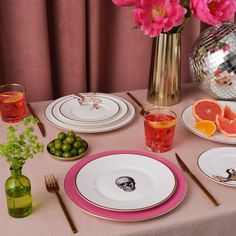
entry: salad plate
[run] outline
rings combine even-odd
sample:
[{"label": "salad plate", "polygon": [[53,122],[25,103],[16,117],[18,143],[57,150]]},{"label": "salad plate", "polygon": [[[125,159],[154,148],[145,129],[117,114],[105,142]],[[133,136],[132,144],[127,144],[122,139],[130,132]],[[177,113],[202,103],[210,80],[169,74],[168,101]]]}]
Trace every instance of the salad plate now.
[{"label": "salad plate", "polygon": [[138,154],[125,153],[123,154],[112,154],[101,157],[88,163],[79,170],[76,177],[76,187],[79,194],[92,204],[94,204],[102,208],[109,209],[116,211],[136,211],[150,208],[161,203],[170,197],[174,192],[176,185],[175,177],[170,169],[165,165],[157,160]]},{"label": "salad plate", "polygon": [[99,95],[89,96],[85,96],[82,98],[86,101],[84,101],[79,97],[77,96],[65,101],[61,104],[59,108],[60,114],[66,118],[73,121],[92,122],[94,122],[103,121],[111,118],[118,114],[120,108],[118,104],[108,97],[102,96],[98,94]]},{"label": "salad plate", "polygon": [[44,112],[46,118],[48,122],[57,127],[66,130],[72,130],[76,132],[87,133],[94,133],[105,132],[120,128],[128,124],[134,119],[135,115],[135,110],[132,104],[124,99],[113,95],[111,96],[116,98],[119,99],[125,103],[127,107],[127,111],[125,115],[123,117],[116,121],[107,124],[94,126],[88,125],[88,126],[78,124],[75,124],[67,123],[57,118],[54,113],[55,113],[53,109],[55,105],[56,104],[69,98],[75,95],[68,95],[66,96],[58,99],[48,104]]},{"label": "salad plate", "polygon": [[[183,173],[172,163],[165,159],[156,155],[157,154],[136,151],[126,150],[113,150],[115,151],[102,152],[85,158],[81,160],[71,167],[65,177],[64,184],[65,189],[66,193],[71,201],[82,210],[91,215],[101,218],[116,221],[141,221],[158,217],[176,208],[183,200],[186,194],[187,188],[187,183]],[[170,197],[165,200],[161,203],[150,208],[141,210],[124,210],[118,211],[111,209],[106,209],[92,203],[86,199],[79,193],[76,185],[76,181],[78,173],[83,167],[92,162],[100,158],[103,158],[107,156],[112,156],[115,155],[134,155],[136,158],[136,155],[155,160],[161,163],[171,170],[175,178],[176,184],[175,189]]]},{"label": "salad plate", "polygon": [[204,152],[199,156],[198,161],[198,166],[201,172],[211,180],[220,184],[229,186],[234,187],[236,187],[236,148],[232,147],[220,147],[218,148],[210,149]]},{"label": "salad plate", "polygon": [[[86,127],[95,126],[103,126],[114,122],[119,120],[124,117],[127,113],[128,112],[128,108],[127,104],[123,101],[119,99],[113,98],[111,99],[118,105],[119,109],[118,113],[116,113],[113,117],[104,120],[91,122],[91,121],[85,122],[87,121],[77,121],[66,117],[62,115],[62,114],[60,111],[62,104],[66,104],[66,103],[71,101],[75,99],[76,98],[72,96],[64,100],[58,102],[54,105],[52,109],[52,113],[56,119],[64,123],[71,125],[88,126]],[[91,112],[89,116],[92,116]],[[101,96],[99,97],[104,97],[102,96]]]},{"label": "salad plate", "polygon": [[[186,128],[194,134],[202,138],[215,142],[223,143],[228,144],[236,144],[236,137],[229,137],[225,135],[220,132],[216,132],[214,135],[209,137],[205,135],[194,127],[196,121],[192,113],[192,109],[193,105],[191,105],[184,109],[183,113],[182,111],[181,119],[182,123],[185,127]],[[231,101],[219,101],[222,106],[227,105],[235,112],[236,112],[236,103]]]}]

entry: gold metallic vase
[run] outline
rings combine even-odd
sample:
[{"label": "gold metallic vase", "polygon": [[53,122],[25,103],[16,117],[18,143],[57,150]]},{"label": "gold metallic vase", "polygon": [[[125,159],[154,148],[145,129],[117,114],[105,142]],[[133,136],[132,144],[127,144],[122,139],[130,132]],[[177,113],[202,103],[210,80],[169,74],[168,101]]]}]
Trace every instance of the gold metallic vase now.
[{"label": "gold metallic vase", "polygon": [[151,103],[157,105],[164,106],[168,106],[176,104],[180,101],[181,72],[180,55],[180,47],[181,33],[170,34],[166,34],[162,33],[159,36],[153,39],[152,58],[150,70],[150,75],[148,89],[147,100]]}]

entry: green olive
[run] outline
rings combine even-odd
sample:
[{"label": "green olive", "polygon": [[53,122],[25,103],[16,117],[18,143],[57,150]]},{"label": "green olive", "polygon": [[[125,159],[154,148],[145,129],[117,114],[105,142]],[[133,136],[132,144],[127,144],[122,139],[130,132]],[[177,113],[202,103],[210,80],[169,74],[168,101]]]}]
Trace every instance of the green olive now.
[{"label": "green olive", "polygon": [[70,152],[72,156],[77,156],[78,154],[77,148],[76,150],[75,148],[70,151]]},{"label": "green olive", "polygon": [[82,142],[78,140],[79,141],[75,141],[73,144],[73,146],[76,150],[77,149],[82,146]]},{"label": "green olive", "polygon": [[50,143],[47,145],[49,149],[53,147],[54,147],[54,141],[50,141],[52,142],[48,142]]},{"label": "green olive", "polygon": [[62,157],[62,151],[60,150],[55,150],[55,151],[54,155],[57,156]]},{"label": "green olive", "polygon": [[72,156],[70,152],[66,151],[68,152],[63,152],[62,156],[65,157],[71,157]]},{"label": "green olive", "polygon": [[55,150],[56,148],[57,150],[61,149],[62,145],[62,144],[61,140],[57,139],[54,141]]},{"label": "green olive", "polygon": [[67,143],[72,144],[74,143],[75,139],[75,137],[73,136],[67,136],[65,139]]},{"label": "green olive", "polygon": [[86,149],[84,147],[80,147],[78,150],[78,155],[80,155],[85,152]]},{"label": "green olive", "polygon": [[76,141],[82,141],[82,138],[80,136],[76,136]]},{"label": "green olive", "polygon": [[68,131],[67,134],[67,136],[74,137],[76,136],[76,133],[73,131]]},{"label": "green olive", "polygon": [[58,139],[62,141],[63,140],[64,140],[66,136],[65,132],[59,132],[58,135]]},{"label": "green olive", "polygon": [[51,154],[55,154],[56,149],[54,148],[56,147],[51,147],[49,150],[49,151]]},{"label": "green olive", "polygon": [[62,144],[62,148],[61,146],[62,151],[67,152],[69,152],[71,149],[71,145],[69,143],[66,143]]},{"label": "green olive", "polygon": [[83,146],[86,150],[88,147],[88,145],[86,141],[84,139],[82,142],[82,148]]}]

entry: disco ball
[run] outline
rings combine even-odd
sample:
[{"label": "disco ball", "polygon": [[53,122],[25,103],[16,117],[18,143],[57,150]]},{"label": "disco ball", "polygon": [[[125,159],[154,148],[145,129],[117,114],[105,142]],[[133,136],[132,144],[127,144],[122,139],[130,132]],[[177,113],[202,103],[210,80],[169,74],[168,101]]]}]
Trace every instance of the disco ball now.
[{"label": "disco ball", "polygon": [[219,27],[212,26],[205,30],[201,34],[195,42],[189,57],[190,70],[191,76],[194,82],[196,82],[201,90],[210,96],[216,99],[227,100],[236,100],[236,24],[230,23],[224,23]]}]

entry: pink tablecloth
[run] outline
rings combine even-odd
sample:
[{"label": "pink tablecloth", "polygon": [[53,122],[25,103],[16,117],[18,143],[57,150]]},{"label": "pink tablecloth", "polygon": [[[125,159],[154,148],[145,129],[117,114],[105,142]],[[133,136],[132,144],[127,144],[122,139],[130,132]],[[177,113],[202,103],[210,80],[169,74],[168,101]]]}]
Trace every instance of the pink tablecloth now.
[{"label": "pink tablecloth", "polygon": [[[174,146],[173,150],[162,154],[160,156],[167,159],[178,166],[174,153],[177,152],[189,167],[200,180],[217,199],[222,204],[218,207],[215,207],[187,175],[188,189],[187,194],[183,202],[177,208],[162,216],[148,221],[128,223],[115,222],[102,219],[90,215],[82,211],[69,200],[63,188],[64,178],[69,169],[75,164],[75,161],[71,162],[63,162],[53,159],[45,152],[28,161],[23,168],[23,173],[30,178],[32,186],[33,206],[34,204],[33,213],[26,218],[16,219],[9,216],[7,211],[4,187],[5,180],[9,177],[10,173],[8,164],[1,157],[0,165],[0,235],[35,236],[64,236],[72,234],[57,200],[55,195],[49,193],[45,190],[44,181],[44,175],[53,173],[56,176],[61,187],[61,194],[76,225],[79,230],[78,236],[96,236],[127,235],[131,236],[148,235],[168,236],[175,235],[187,236],[212,235],[219,235],[230,236],[235,235],[236,229],[236,208],[235,199],[236,193],[234,188],[220,185],[208,179],[199,172],[197,165],[197,159],[200,153],[208,149],[218,147],[227,146],[229,145],[211,142],[196,136],[184,128],[180,119],[181,113],[185,107],[193,103],[197,98],[207,97],[202,93],[193,85],[184,85],[182,92],[182,99],[180,103],[171,108],[178,114],[178,121]],[[135,120],[127,126],[117,130],[109,132],[97,134],[79,134],[89,142],[90,149],[87,155],[110,150],[125,149],[143,151],[147,151],[144,145],[143,120],[138,113],[139,107],[124,93],[116,93],[120,96],[130,101],[135,106],[137,113]],[[32,105],[41,120],[46,126],[47,137],[40,140],[46,144],[57,135],[59,129],[54,127],[46,121],[43,111],[45,107],[50,101],[34,103]],[[131,91],[144,104],[148,104],[145,90]],[[0,121],[1,133],[0,142],[4,141],[6,124]],[[41,137],[39,131],[37,130],[39,136]]]}]

